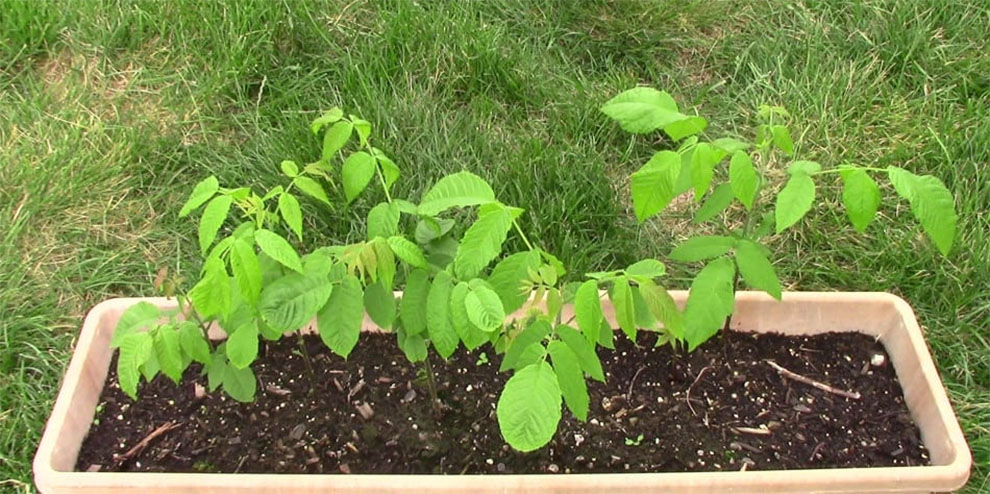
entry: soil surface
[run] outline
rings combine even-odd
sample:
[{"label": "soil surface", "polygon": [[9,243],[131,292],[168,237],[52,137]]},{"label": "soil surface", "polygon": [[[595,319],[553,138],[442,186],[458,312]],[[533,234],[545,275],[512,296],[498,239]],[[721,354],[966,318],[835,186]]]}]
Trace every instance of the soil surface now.
[{"label": "soil surface", "polygon": [[[620,336],[615,351],[601,349],[607,384],[590,381],[591,408],[588,422],[580,423],[566,409],[557,435],[547,447],[527,455],[511,451],[501,437],[494,414],[498,393],[508,375],[497,371],[500,358],[489,347],[470,354],[460,350],[450,362],[432,361],[445,410],[438,420],[430,405],[423,370],[407,363],[390,335],[363,335],[348,362],[330,354],[316,336],[307,340],[317,373],[315,385],[311,384],[293,338],[268,345],[254,368],[260,380],[257,401],[245,405],[217,392],[196,398],[195,386],[206,386],[197,366],[190,367],[180,386],[161,376],[140,388],[140,401],[133,402],[119,390],[113,364],[96,419],[79,455],[77,470],[173,472],[446,473],[548,473],[748,470],[920,465],[928,464],[928,456],[905,406],[900,387],[882,345],[865,335],[841,333],[804,337],[725,332],[691,353],[672,352],[669,346],[653,348],[653,335],[641,333],[639,348]],[[834,388],[862,394],[862,399],[850,399],[780,375],[767,361]],[[158,429],[158,433],[138,455],[120,456]]]}]

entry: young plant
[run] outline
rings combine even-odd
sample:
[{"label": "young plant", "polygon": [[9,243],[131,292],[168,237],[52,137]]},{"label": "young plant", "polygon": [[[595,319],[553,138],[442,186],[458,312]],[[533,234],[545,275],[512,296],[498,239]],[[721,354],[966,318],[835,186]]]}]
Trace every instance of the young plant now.
[{"label": "young plant", "polygon": [[[708,123],[702,117],[683,114],[669,93],[641,86],[616,95],[601,110],[628,132],[645,135],[661,129],[677,145],[677,149],[659,151],[631,177],[631,191],[636,218],[642,222],[664,210],[674,198],[686,193],[693,195],[694,203],[701,203],[694,216],[694,223],[714,223],[723,234],[693,236],[670,251],[669,259],[681,263],[705,263],[693,280],[683,316],[683,338],[692,350],[716,334],[719,329],[728,326],[740,277],[751,288],[763,291],[780,301],[783,291],[770,259],[772,252],[763,242],[773,232],[779,235],[802,219],[816,204],[816,181],[838,175],[843,187],[841,201],[856,232],[864,232],[875,217],[883,196],[874,176],[887,177],[897,194],[907,200],[925,232],[943,255],[948,255],[953,242],[957,220],[951,192],[935,176],[920,176],[896,166],[881,168],[845,164],[826,169],[818,162],[795,159],[795,147],[787,125],[792,117],[781,107],[763,105],[757,110],[758,121],[752,142],[729,137],[701,141],[700,137]],[[728,169],[719,166],[728,158]]]}]

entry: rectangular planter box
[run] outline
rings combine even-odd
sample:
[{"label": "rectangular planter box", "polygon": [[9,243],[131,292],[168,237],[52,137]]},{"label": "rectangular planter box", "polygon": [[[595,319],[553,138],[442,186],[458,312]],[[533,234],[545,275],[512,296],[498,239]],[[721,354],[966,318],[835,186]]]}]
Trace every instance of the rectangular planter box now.
[{"label": "rectangular planter box", "polygon": [[[169,493],[362,492],[375,493],[472,492],[476,494],[502,492],[633,493],[731,492],[736,493],[944,492],[956,490],[967,482],[971,465],[971,455],[926,346],[914,312],[904,300],[887,293],[834,293],[800,292],[785,293],[780,303],[759,292],[737,292],[736,313],[732,320],[733,329],[806,335],[834,331],[854,331],[874,335],[884,344],[902,386],[906,402],[931,457],[932,466],[790,470],[768,470],[743,472],[529,475],[349,475],[73,472],[79,450],[92,422],[112,357],[109,341],[120,314],[131,304],[144,300],[163,306],[174,306],[174,301],[163,299],[112,299],[95,306],[85,319],[76,348],[34,460],[34,479],[42,493]],[[686,299],[686,292],[670,292],[680,304]],[[609,304],[604,304],[607,317],[613,318]],[[365,330],[378,329],[366,319]]]}]

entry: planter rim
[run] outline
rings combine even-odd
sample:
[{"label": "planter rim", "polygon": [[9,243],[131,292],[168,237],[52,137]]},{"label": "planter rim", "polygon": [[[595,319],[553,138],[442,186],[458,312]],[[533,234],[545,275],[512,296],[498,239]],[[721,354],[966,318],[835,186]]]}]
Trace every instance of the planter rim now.
[{"label": "planter rim", "polygon": [[[76,456],[81,438],[73,445],[60,440],[67,431],[67,421],[73,413],[86,415],[90,423],[95,409],[80,411],[77,402],[81,397],[80,382],[94,377],[85,367],[92,365],[87,354],[97,338],[105,315],[144,300],[159,306],[175,305],[175,300],[162,297],[108,299],[94,306],[85,317],[77,343],[33,462],[35,483],[41,492],[98,492],[115,488],[130,489],[154,487],[155,492],[165,492],[194,486],[208,492],[238,488],[262,492],[276,488],[273,477],[281,488],[297,487],[305,491],[419,492],[424,490],[458,492],[468,488],[482,492],[527,491],[548,489],[572,492],[595,492],[607,489],[634,492],[649,489],[659,492],[677,492],[694,487],[703,490],[732,490],[736,492],[889,492],[957,489],[967,482],[971,468],[972,457],[910,305],[900,297],[886,292],[784,292],[781,303],[762,292],[738,291],[736,295],[737,312],[748,304],[766,309],[773,304],[801,306],[818,302],[886,305],[900,316],[907,339],[922,374],[924,390],[929,394],[951,454],[940,464],[923,466],[698,472],[559,474],[473,474],[460,476],[423,474],[308,474],[77,472],[57,469],[54,464],[58,455]],[[671,295],[682,304],[688,292],[671,290]],[[733,329],[752,323],[734,318]],[[366,317],[363,330],[378,330]],[[101,381],[96,388],[96,401],[103,386]],[[901,375],[893,354],[890,359]]]}]

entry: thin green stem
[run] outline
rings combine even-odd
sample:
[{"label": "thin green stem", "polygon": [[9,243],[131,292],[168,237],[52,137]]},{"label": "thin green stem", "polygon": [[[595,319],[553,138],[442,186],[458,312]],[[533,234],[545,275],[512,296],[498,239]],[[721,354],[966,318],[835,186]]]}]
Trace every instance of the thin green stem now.
[{"label": "thin green stem", "polygon": [[530,251],[536,250],[534,246],[530,242],[528,238],[520,227],[515,219],[513,218],[512,223],[515,229],[520,236],[527,247]]},{"label": "thin green stem", "polygon": [[[832,173],[839,173],[844,170],[841,168],[833,168],[826,170],[822,170],[809,174],[812,175],[818,175]],[[879,172],[887,172],[888,170],[883,168],[855,166],[852,168],[861,170]]]}]

